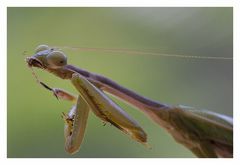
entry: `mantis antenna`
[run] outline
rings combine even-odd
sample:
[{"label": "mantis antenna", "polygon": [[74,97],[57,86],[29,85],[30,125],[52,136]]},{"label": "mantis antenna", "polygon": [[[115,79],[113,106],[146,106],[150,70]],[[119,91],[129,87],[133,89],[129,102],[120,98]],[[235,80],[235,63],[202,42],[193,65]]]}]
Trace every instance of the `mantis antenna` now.
[{"label": "mantis antenna", "polygon": [[90,51],[94,51],[92,52],[98,51],[112,53],[121,53],[133,55],[148,55],[166,57],[184,58],[201,59],[219,60],[233,60],[233,58],[232,57],[228,57],[212,56],[193,56],[189,55],[175,54],[170,54],[154,52],[150,52],[141,50],[128,49],[116,48],[106,48],[82,47],[63,46],[62,46],[53,46],[51,47],[65,49],[75,50]]}]

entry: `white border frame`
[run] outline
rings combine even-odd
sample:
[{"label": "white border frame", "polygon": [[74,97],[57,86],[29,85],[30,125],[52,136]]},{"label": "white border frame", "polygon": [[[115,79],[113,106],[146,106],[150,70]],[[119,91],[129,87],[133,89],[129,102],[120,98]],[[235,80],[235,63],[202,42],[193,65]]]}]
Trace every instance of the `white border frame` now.
[{"label": "white border frame", "polygon": [[[0,97],[0,157],[1,164],[9,163],[15,163],[34,164],[53,163],[56,161],[61,164],[70,164],[74,163],[81,164],[88,164],[92,163],[99,164],[124,164],[122,163],[132,164],[136,163],[145,164],[155,163],[159,164],[174,163],[195,164],[223,164],[230,163],[239,164],[240,156],[240,115],[239,96],[240,90],[239,86],[240,82],[239,75],[240,59],[239,60],[240,53],[239,49],[240,45],[240,37],[239,33],[240,25],[240,0],[160,0],[90,0],[57,0],[47,1],[43,0],[39,1],[33,0],[2,0],[0,3],[0,41],[0,52],[1,56],[0,65],[0,76],[1,74],[0,89],[1,94]],[[7,7],[234,7],[234,114],[234,159],[184,159],[140,159],[118,159],[117,161],[114,159],[36,159],[12,159],[7,159]]]}]

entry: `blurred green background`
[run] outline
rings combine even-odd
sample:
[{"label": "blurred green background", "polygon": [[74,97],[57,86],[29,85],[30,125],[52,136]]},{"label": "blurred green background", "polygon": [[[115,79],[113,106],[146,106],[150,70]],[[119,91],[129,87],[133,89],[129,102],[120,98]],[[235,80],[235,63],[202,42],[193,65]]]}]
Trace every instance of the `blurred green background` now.
[{"label": "blurred green background", "polygon": [[[232,8],[19,8],[9,7],[8,12],[8,63],[7,68],[8,76],[7,80],[8,100],[8,157],[196,157],[181,145],[176,143],[168,133],[137,110],[121,102],[117,101],[124,109],[140,123],[147,133],[149,143],[153,149],[148,149],[133,140],[109,124],[103,126],[102,122],[91,112],[88,123],[85,138],[79,152],[74,155],[67,154],[64,150],[63,122],[60,116],[61,112],[67,112],[72,105],[64,101],[60,102],[55,99],[52,94],[39,86],[35,81],[25,62],[23,52],[27,51],[27,55],[32,55],[36,46],[40,44],[106,48],[118,48],[133,49],[172,54],[178,54],[198,56],[217,56],[232,57],[233,41],[233,23]],[[203,108],[232,116],[233,106],[233,68],[231,60],[206,60],[186,58],[160,57],[148,55],[132,55],[121,53],[110,53],[98,51],[93,52],[87,51],[74,51],[70,49],[65,50],[68,57],[68,62],[85,69],[107,76],[120,84],[154,100],[173,105],[186,105],[195,107],[199,109]],[[51,87],[58,87],[76,93],[69,81],[60,79],[46,72],[37,69],[38,77]]]}]

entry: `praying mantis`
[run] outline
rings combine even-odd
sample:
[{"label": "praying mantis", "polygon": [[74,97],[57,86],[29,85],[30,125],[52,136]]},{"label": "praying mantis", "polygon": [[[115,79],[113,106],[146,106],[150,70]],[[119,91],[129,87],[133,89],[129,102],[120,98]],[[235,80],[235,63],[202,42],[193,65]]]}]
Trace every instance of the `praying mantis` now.
[{"label": "praying mantis", "polygon": [[148,147],[147,140],[147,134],[140,125],[113,101],[108,97],[106,93],[111,94],[140,110],[147,116],[172,135],[175,140],[189,149],[198,157],[233,157],[233,122],[231,117],[205,110],[196,110],[195,108],[184,106],[174,106],[163,104],[140,95],[135,92],[120,85],[108,78],[98,74],[92,73],[67,63],[67,56],[60,50],[44,45],[39,45],[36,49],[35,54],[26,58],[27,65],[31,68],[34,67],[42,69],[49,72],[62,79],[69,79],[78,92],[77,98],[73,95],[61,89],[55,88],[51,88],[41,81],[37,80],[42,86],[51,91],[57,98],[74,102],[74,105],[68,114],[61,114],[65,124],[64,132],[65,140],[65,151],[71,154],[76,153],[79,149],[83,140],[89,112],[92,112],[104,122],[108,122],[130,137],[134,140]]}]

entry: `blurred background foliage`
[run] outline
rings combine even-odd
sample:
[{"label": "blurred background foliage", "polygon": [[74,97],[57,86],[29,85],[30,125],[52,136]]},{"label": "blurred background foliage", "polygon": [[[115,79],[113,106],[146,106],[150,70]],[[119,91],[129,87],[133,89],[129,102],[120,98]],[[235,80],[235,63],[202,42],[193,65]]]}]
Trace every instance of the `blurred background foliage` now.
[{"label": "blurred background foliage", "polygon": [[[148,140],[153,149],[148,149],[131,139],[109,124],[104,126],[96,116],[91,113],[88,123],[84,141],[79,152],[74,155],[67,154],[64,150],[63,122],[60,116],[61,112],[66,112],[71,108],[71,103],[57,101],[52,94],[39,86],[35,81],[25,62],[23,52],[27,51],[27,55],[32,55],[36,46],[40,44],[106,48],[118,48],[133,49],[172,54],[178,54],[198,56],[217,56],[232,57],[233,41],[233,31],[232,8],[19,8],[9,7],[8,12],[8,76],[7,80],[8,100],[8,157],[196,157],[181,145],[176,143],[170,135],[156,124],[151,121],[139,111],[119,101],[116,102],[139,122],[148,134]],[[173,105],[186,105],[195,107],[199,109],[206,109],[232,116],[233,107],[233,68],[231,60],[205,60],[186,58],[160,57],[148,55],[132,55],[121,53],[114,53],[82,51],[74,51],[70,49],[65,49],[69,63],[106,76],[114,80],[120,84],[154,100]],[[42,81],[53,87],[63,88],[76,94],[77,93],[69,81],[60,79],[48,73],[37,70],[38,75]]]}]

